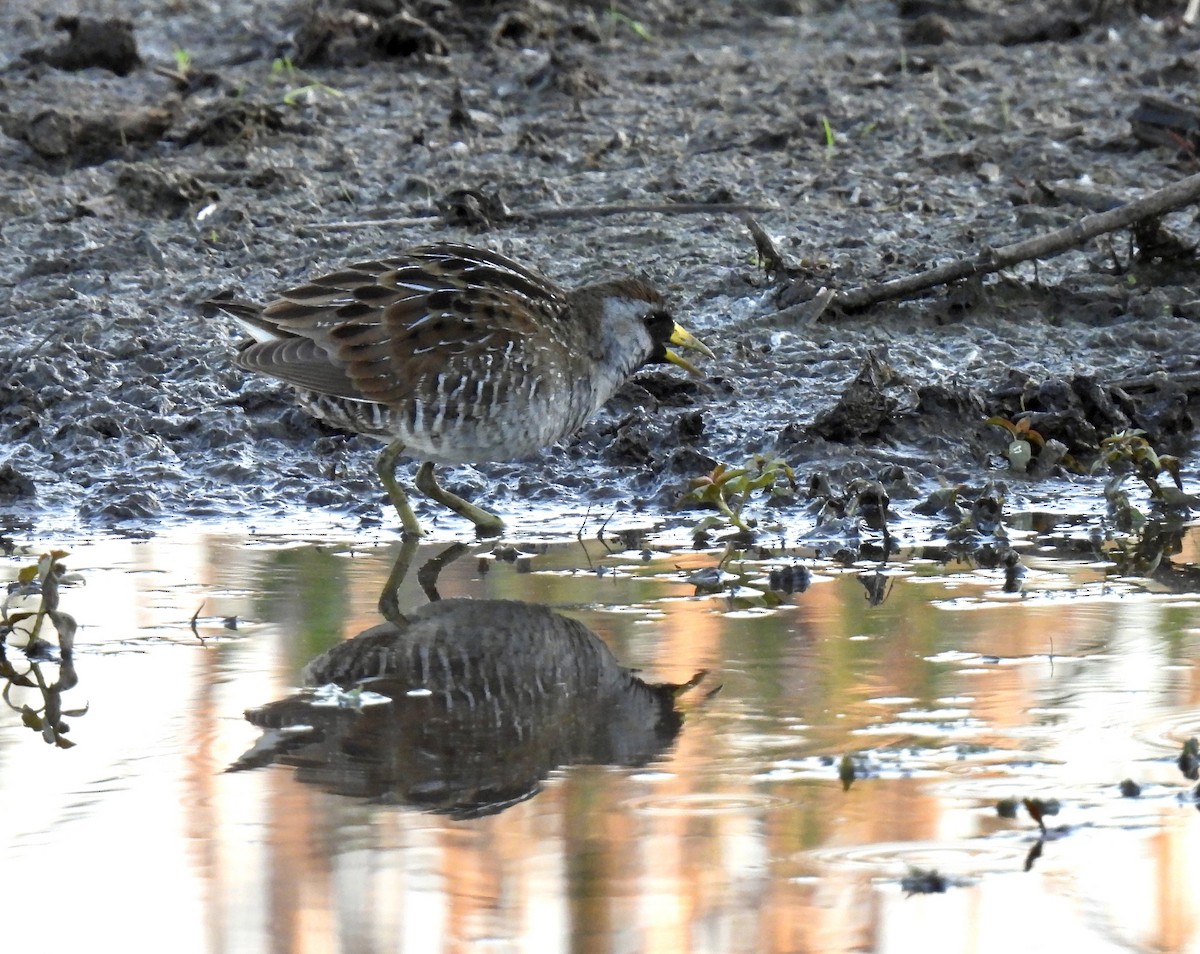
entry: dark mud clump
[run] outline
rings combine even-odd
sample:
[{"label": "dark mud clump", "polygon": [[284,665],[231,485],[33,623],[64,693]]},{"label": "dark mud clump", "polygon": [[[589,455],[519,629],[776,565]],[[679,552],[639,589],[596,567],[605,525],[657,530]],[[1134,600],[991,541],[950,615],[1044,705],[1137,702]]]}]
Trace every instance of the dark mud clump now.
[{"label": "dark mud clump", "polygon": [[118,18],[100,19],[76,16],[59,16],[53,23],[54,30],[65,32],[65,38],[53,45],[26,50],[22,57],[30,63],[44,63],[57,69],[72,71],[80,71],[94,68],[109,71],[121,77],[127,76],[142,64],[131,21]]}]

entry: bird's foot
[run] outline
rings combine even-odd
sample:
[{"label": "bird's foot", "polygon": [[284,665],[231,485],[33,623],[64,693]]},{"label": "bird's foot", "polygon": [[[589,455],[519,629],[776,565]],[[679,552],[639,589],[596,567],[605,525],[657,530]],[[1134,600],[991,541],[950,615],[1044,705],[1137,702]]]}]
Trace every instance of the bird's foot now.
[{"label": "bird's foot", "polygon": [[473,523],[479,537],[499,536],[504,530],[504,522],[499,516],[483,509],[441,487],[436,481],[433,471],[433,464],[425,461],[418,470],[415,482],[417,489],[426,496],[440,503]]}]

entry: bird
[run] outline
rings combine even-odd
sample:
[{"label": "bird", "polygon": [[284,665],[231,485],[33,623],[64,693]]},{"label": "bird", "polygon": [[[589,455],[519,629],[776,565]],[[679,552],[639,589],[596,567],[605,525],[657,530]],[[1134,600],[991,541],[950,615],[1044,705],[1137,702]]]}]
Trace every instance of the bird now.
[{"label": "bird", "polygon": [[424,532],[395,473],[401,456],[420,460],[414,483],[421,493],[474,523],[478,537],[499,535],[505,527],[501,517],[444,489],[435,478],[434,465],[510,460],[528,456],[576,432],[637,370],[648,364],[671,363],[698,377],[698,369],[670,346],[712,357],[714,352],[674,320],[663,296],[644,279],[630,276],[611,278],[566,290],[538,272],[498,252],[465,244],[442,242],[408,248],[392,256],[358,262],[286,291],[264,307],[236,301],[212,301],[237,320],[249,335],[234,355],[235,366],[291,384],[301,409],[332,426],[385,441],[375,468],[408,538]]},{"label": "bird", "polygon": [[300,676],[304,689],[245,712],[246,720],[264,731],[258,741],[226,770],[236,772],[277,763],[297,768],[297,779],[341,794],[400,803],[462,819],[495,814],[539,793],[544,778],[558,767],[575,764],[645,765],[666,755],[685,723],[679,699],[708,675],[702,670],[686,684],[645,682],[637,670],[623,667],[602,639],[586,626],[543,605],[513,600],[452,598],[428,603],[340,642],[308,663]]}]

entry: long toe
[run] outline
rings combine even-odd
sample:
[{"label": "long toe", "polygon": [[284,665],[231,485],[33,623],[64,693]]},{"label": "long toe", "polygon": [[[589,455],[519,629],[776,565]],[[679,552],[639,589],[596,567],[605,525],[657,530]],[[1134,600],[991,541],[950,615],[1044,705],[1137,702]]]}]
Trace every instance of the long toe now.
[{"label": "long toe", "polygon": [[477,506],[440,486],[435,479],[432,462],[424,462],[418,470],[415,482],[418,490],[425,495],[472,522],[476,528],[477,536],[487,537],[500,535],[504,529],[504,522],[498,515]]}]

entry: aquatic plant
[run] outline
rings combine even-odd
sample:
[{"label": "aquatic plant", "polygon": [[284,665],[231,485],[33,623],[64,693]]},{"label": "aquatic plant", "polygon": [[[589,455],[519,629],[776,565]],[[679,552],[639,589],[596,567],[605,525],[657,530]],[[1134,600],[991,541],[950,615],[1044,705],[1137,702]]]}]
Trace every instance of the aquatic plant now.
[{"label": "aquatic plant", "polygon": [[1133,429],[1119,432],[1101,441],[1101,455],[1092,466],[1092,473],[1105,468],[1113,475],[1109,485],[1115,489],[1120,487],[1129,476],[1135,476],[1149,489],[1152,499],[1170,505],[1178,502],[1178,496],[1160,484],[1157,478],[1164,472],[1171,477],[1177,490],[1182,491],[1179,459],[1173,456],[1157,453],[1145,436],[1145,431]]},{"label": "aquatic plant", "polygon": [[[1150,491],[1151,503],[1163,509],[1187,512],[1197,508],[1200,502],[1195,496],[1183,492],[1178,458],[1156,452],[1141,430],[1133,429],[1119,432],[1103,440],[1100,447],[1101,453],[1091,467],[1092,474],[1105,469],[1110,475],[1103,492],[1118,529],[1128,532],[1145,525],[1146,515],[1133,505],[1125,488],[1126,480],[1135,476]],[[1158,478],[1165,473],[1170,477],[1173,485],[1161,483]]]},{"label": "aquatic plant", "polygon": [[1023,417],[1014,422],[1002,417],[994,416],[987,419],[986,424],[1004,428],[1009,434],[1011,439],[1004,452],[1012,470],[1021,473],[1025,473],[1034,457],[1034,446],[1039,450],[1045,446],[1045,440],[1041,434],[1032,428],[1029,417]]},{"label": "aquatic plant", "polygon": [[715,507],[731,525],[742,531],[750,531],[751,525],[741,515],[751,494],[758,490],[767,490],[772,497],[789,495],[796,490],[795,474],[792,468],[780,459],[755,454],[744,466],[733,468],[719,462],[710,473],[689,481],[689,489],[679,502],[680,505],[691,503],[707,504]]}]

